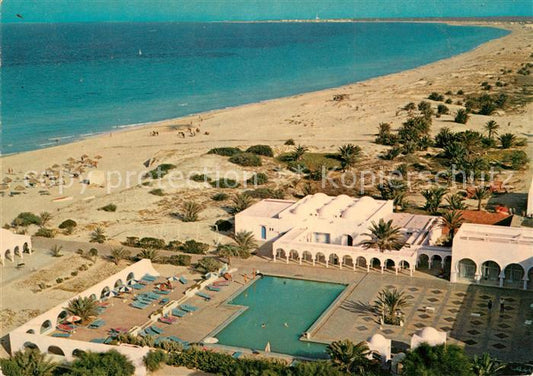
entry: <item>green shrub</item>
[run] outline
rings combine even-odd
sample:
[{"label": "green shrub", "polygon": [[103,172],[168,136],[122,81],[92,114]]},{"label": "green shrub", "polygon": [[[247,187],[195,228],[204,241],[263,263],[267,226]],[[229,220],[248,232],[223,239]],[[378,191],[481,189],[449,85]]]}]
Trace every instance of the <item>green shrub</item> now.
[{"label": "green shrub", "polygon": [[166,247],[166,249],[174,251],[177,251],[181,249],[181,247],[183,244],[181,241],[177,240],[171,240]]},{"label": "green shrub", "polygon": [[137,237],[127,237],[125,242],[123,244],[127,246],[134,247],[138,247],[139,245],[139,238]]},{"label": "green shrub", "polygon": [[262,164],[261,159],[258,155],[250,153],[241,153],[233,156],[228,159],[232,163],[243,166],[261,166]]},{"label": "green shrub", "polygon": [[38,230],[35,234],[35,236],[43,237],[48,238],[54,238],[56,234],[54,230],[52,229],[42,227],[38,229]]},{"label": "green shrub", "polygon": [[72,273],[71,271],[71,276],[73,276],[74,277],[78,275],[78,271],[73,271]]},{"label": "green shrub", "polygon": [[201,273],[215,272],[215,271],[219,270],[222,265],[219,261],[214,258],[210,257],[205,257],[201,259],[200,259],[195,266],[195,269]]},{"label": "green shrub", "polygon": [[166,354],[164,351],[160,350],[156,350],[154,351],[150,351],[143,359],[145,365],[147,369],[151,372],[152,372],[156,371],[162,367],[162,365],[166,360]]},{"label": "green shrub", "polygon": [[443,95],[436,92],[432,92],[428,97],[428,99],[435,101],[442,101],[444,100],[444,96]]},{"label": "green shrub", "polygon": [[177,266],[190,266],[191,264],[192,257],[189,255],[172,255],[168,257],[164,259],[163,258],[164,264],[165,263]]},{"label": "green shrub", "polygon": [[169,171],[176,168],[177,166],[173,164],[164,163],[166,164],[161,164],[154,169],[148,172],[148,176],[152,178],[152,179],[156,179],[161,178],[168,174]]},{"label": "green shrub", "polygon": [[280,189],[276,190],[275,190],[268,188],[257,188],[257,189],[245,191],[244,193],[249,196],[253,198],[265,199],[269,198],[274,199],[283,199],[285,196],[284,191]]},{"label": "green shrub", "polygon": [[226,178],[222,178],[215,181],[211,181],[210,183],[212,187],[217,188],[237,188],[241,185],[238,182],[232,179]]},{"label": "green shrub", "polygon": [[446,99],[445,103],[448,104],[452,104],[453,102],[454,101],[450,98]]},{"label": "green shrub", "polygon": [[264,173],[259,172],[259,173],[254,174],[253,176],[248,179],[247,179],[246,183],[250,185],[262,185],[267,183],[268,181],[268,176]]},{"label": "green shrub", "polygon": [[137,247],[144,248],[159,249],[163,249],[167,246],[165,240],[151,237],[144,237],[137,242]]},{"label": "green shrub", "polygon": [[58,228],[61,229],[69,229],[74,228],[78,225],[77,224],[74,220],[70,219],[68,219],[59,224]]},{"label": "green shrub", "polygon": [[457,95],[464,95],[464,91],[461,89],[457,91]]},{"label": "green shrub", "polygon": [[148,192],[151,194],[157,196],[163,196],[165,195],[163,190],[160,188],[155,188],[157,189],[153,189]]},{"label": "green shrub", "polygon": [[457,123],[464,124],[466,124],[469,118],[469,116],[466,110],[462,109],[459,109],[456,114],[454,121]]},{"label": "green shrub", "polygon": [[200,242],[193,240],[186,240],[181,247],[181,250],[186,253],[195,254],[206,254],[209,249],[209,245],[205,243]]},{"label": "green shrub", "polygon": [[117,206],[116,205],[111,203],[111,204],[106,205],[98,209],[99,210],[105,211],[108,212],[115,212],[117,208]]},{"label": "green shrub", "polygon": [[221,219],[220,219],[215,222],[215,225],[217,230],[222,232],[229,231],[233,228],[233,223],[227,220]]},{"label": "green shrub", "polygon": [[251,153],[253,154],[260,155],[268,157],[272,157],[274,156],[272,148],[268,145],[253,145],[246,150],[247,153]]},{"label": "green shrub", "polygon": [[511,164],[511,168],[514,170],[520,170],[524,168],[529,162],[529,159],[527,153],[521,150],[514,150],[509,154],[505,156],[504,161],[504,162],[509,163]]},{"label": "green shrub", "polygon": [[65,280],[62,278],[56,278],[56,283],[59,284],[63,282]]},{"label": "green shrub", "polygon": [[234,156],[234,155],[242,153],[242,152],[243,151],[236,147],[217,147],[219,148],[214,148],[208,151],[208,154],[212,154],[224,156]]},{"label": "green shrub", "polygon": [[30,212],[22,212],[18,214],[18,215],[13,221],[13,225],[16,226],[21,226],[25,227],[33,224],[35,225],[39,225],[41,224],[41,220],[39,216],[34,214]]},{"label": "green shrub", "polygon": [[285,141],[284,145],[292,146],[296,144],[295,143],[294,139],[290,138],[292,139],[287,139],[289,140]]},{"label": "green shrub", "polygon": [[229,197],[229,195],[225,193],[219,192],[221,193],[217,193],[212,196],[211,199],[215,201],[223,201],[228,199]]},{"label": "green shrub", "polygon": [[197,182],[209,182],[212,180],[207,175],[203,174],[195,174],[190,177],[190,180]]},{"label": "green shrub", "polygon": [[449,113],[449,109],[446,105],[442,104],[439,104],[437,108],[437,113],[440,114],[447,114]]},{"label": "green shrub", "polygon": [[135,367],[129,359],[124,355],[115,350],[111,350],[103,353],[87,352],[82,352],[77,359],[70,363],[68,375],[94,375],[105,376],[109,375],[118,376],[129,376],[133,375],[135,371]]}]

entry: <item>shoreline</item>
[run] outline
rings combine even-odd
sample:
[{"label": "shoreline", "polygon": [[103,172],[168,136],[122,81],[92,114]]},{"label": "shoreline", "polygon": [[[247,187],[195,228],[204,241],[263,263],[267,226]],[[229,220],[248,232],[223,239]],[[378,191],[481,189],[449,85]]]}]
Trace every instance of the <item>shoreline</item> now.
[{"label": "shoreline", "polygon": [[[511,36],[516,30],[513,29],[513,25],[507,23],[502,25],[491,25],[492,22],[481,23],[472,21],[459,22],[442,20],[440,21],[427,21],[423,20],[415,21],[398,21],[378,20],[368,21],[354,20],[349,22],[371,22],[375,23],[384,22],[425,23],[440,23],[458,26],[490,27],[509,31],[507,35],[492,39],[473,48],[467,51],[409,69],[377,76],[360,81],[351,82],[338,86],[334,86],[318,90],[310,91],[305,91],[300,93],[232,106],[223,107],[205,111],[195,112],[187,115],[146,122],[114,125],[108,130],[95,133],[91,135],[74,135],[65,137],[73,140],[72,141],[29,150],[0,155],[0,161],[8,157],[66,146],[105,136],[111,134],[121,134],[132,131],[138,131],[150,127],[167,127],[172,125],[167,123],[187,120],[195,117],[204,115],[207,116],[222,112],[259,104],[269,103],[277,101],[281,101],[305,95],[322,93],[333,90],[342,90],[350,86],[371,82],[374,80],[410,72],[423,68],[429,68],[436,64],[442,64],[448,60],[460,57],[474,52],[480,48],[494,42]],[[289,20],[285,21],[214,21],[221,23],[269,23],[300,22],[297,20]],[[325,20],[320,22],[346,22],[338,20]],[[176,124],[173,126],[187,127],[187,124]],[[52,142],[57,138],[51,138],[46,141]],[[317,21],[311,20],[307,22],[315,22]]]}]

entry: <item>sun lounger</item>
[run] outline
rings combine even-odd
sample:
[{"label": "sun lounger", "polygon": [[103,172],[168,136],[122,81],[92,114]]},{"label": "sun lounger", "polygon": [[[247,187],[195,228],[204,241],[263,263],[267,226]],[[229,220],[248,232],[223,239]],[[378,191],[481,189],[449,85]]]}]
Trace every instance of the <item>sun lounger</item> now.
[{"label": "sun lounger", "polygon": [[92,329],[96,329],[101,327],[101,326],[105,325],[105,321],[101,319],[99,319],[92,322],[92,323],[88,325],[88,328]]},{"label": "sun lounger", "polygon": [[167,339],[165,340],[169,340],[178,343],[182,344],[184,347],[189,345],[189,342],[183,340],[175,336],[169,336],[165,338]]},{"label": "sun lounger", "polygon": [[187,284],[188,282],[188,281],[184,276],[180,276],[179,281],[179,282],[183,284]]},{"label": "sun lounger", "polygon": [[157,294],[153,292],[148,292],[143,295],[153,300],[157,300],[160,299],[160,296]]},{"label": "sun lounger", "polygon": [[166,324],[173,324],[176,320],[176,318],[166,317],[161,317],[160,316],[159,321]]},{"label": "sun lounger", "polygon": [[166,295],[170,294],[170,291],[168,290],[155,290],[155,291],[157,294]]},{"label": "sun lounger", "polygon": [[143,280],[147,282],[154,282],[157,278],[157,277],[149,275],[150,274],[147,274],[143,276],[142,279]]},{"label": "sun lounger", "polygon": [[98,314],[99,315],[103,314],[106,311],[107,307],[97,307],[96,310]]},{"label": "sun lounger", "polygon": [[67,332],[69,333],[75,330],[76,328],[76,327],[72,325],[62,324],[58,324],[56,327],[56,329],[63,332]]},{"label": "sun lounger", "polygon": [[198,310],[198,307],[186,304],[182,304],[179,308],[183,310],[184,311],[189,312],[193,312]]},{"label": "sun lounger", "polygon": [[156,331],[151,328],[153,327],[149,327],[144,330],[144,333],[145,331],[146,335],[155,336],[160,336],[158,335],[161,334]]},{"label": "sun lounger", "polygon": [[64,332],[61,332],[57,333],[53,333],[51,336],[53,337],[68,338],[72,335],[70,333]]},{"label": "sun lounger", "polygon": [[211,296],[203,292],[199,291],[195,293],[197,294],[196,295],[203,298],[207,300],[210,300],[211,298]]},{"label": "sun lounger", "polygon": [[140,290],[146,287],[145,285],[138,283],[136,283],[132,285],[133,288],[137,290]]},{"label": "sun lounger", "polygon": [[176,308],[172,310],[172,315],[175,316],[179,317],[183,317],[187,315],[187,312],[178,308]]},{"label": "sun lounger", "polygon": [[210,291],[219,292],[221,289],[219,287],[213,286],[207,286],[206,288]]},{"label": "sun lounger", "polygon": [[238,359],[242,354],[242,352],[238,351],[236,353],[235,351],[232,355],[233,358]]},{"label": "sun lounger", "polygon": [[91,339],[90,342],[95,343],[99,343],[101,344],[105,343],[106,339],[107,338],[94,338],[96,339]]},{"label": "sun lounger", "polygon": [[231,283],[229,281],[225,280],[221,280],[213,282],[213,285],[216,286],[227,286]]},{"label": "sun lounger", "polygon": [[158,303],[161,305],[167,304],[169,301],[169,299],[168,298],[164,298]]},{"label": "sun lounger", "polygon": [[135,301],[130,304],[133,308],[142,309],[146,308],[148,305],[149,304],[138,302],[140,301]]},{"label": "sun lounger", "polygon": [[153,325],[149,328],[151,329],[158,334],[162,334],[163,333],[163,329],[161,329],[158,327],[154,325]]}]

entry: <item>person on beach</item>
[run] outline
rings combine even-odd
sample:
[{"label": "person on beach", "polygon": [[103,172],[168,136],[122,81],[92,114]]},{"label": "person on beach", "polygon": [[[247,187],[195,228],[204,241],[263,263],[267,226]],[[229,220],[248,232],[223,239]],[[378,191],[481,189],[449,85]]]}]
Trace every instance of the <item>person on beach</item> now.
[{"label": "person on beach", "polygon": [[492,300],[489,300],[487,305],[489,313],[491,312],[493,304]]},{"label": "person on beach", "polygon": [[504,300],[502,297],[500,300],[500,316],[503,315],[503,314],[505,310],[505,305]]}]

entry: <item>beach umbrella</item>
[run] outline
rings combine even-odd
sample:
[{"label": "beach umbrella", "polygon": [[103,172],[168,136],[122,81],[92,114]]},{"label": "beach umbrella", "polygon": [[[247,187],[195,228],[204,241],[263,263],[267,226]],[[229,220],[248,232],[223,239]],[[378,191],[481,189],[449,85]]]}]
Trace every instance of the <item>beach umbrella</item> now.
[{"label": "beach umbrella", "polygon": [[17,191],[23,191],[27,188],[23,187],[25,186],[19,185],[15,187],[14,190]]},{"label": "beach umbrella", "polygon": [[267,352],[271,352],[271,349],[270,342],[267,342],[267,344],[264,351]]},{"label": "beach umbrella", "polygon": [[67,322],[72,323],[82,321],[81,317],[74,315],[68,317],[64,320]]},{"label": "beach umbrella", "polygon": [[8,177],[5,177],[3,180],[4,183],[8,183],[12,182],[12,179]]}]

